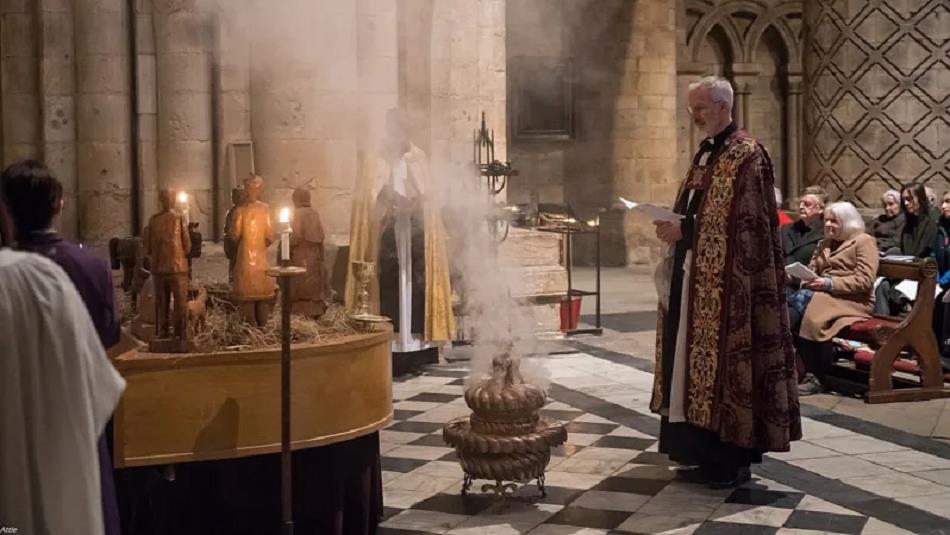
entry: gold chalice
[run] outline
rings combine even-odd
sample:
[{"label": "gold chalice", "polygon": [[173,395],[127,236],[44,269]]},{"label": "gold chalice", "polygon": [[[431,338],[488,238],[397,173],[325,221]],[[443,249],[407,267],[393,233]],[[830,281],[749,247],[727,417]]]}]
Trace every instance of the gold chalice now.
[{"label": "gold chalice", "polygon": [[387,322],[389,318],[371,313],[369,303],[369,284],[371,280],[375,275],[376,269],[375,263],[364,261],[352,261],[352,270],[357,283],[357,297],[355,307],[349,314],[350,318],[356,321],[371,324]]}]

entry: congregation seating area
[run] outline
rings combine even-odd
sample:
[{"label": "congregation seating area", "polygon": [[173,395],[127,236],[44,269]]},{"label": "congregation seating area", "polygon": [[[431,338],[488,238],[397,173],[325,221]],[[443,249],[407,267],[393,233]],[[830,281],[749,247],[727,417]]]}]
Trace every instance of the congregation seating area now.
[{"label": "congregation seating area", "polygon": [[841,392],[863,394],[867,403],[881,403],[924,400],[950,397],[950,373],[944,374],[936,338],[932,326],[935,298],[937,264],[932,258],[917,261],[902,261],[881,259],[877,275],[889,279],[915,280],[918,284],[917,299],[909,313],[903,317],[876,315],[870,319],[855,323],[838,334],[839,338],[867,344],[851,352],[853,365],[835,367],[833,387]]}]

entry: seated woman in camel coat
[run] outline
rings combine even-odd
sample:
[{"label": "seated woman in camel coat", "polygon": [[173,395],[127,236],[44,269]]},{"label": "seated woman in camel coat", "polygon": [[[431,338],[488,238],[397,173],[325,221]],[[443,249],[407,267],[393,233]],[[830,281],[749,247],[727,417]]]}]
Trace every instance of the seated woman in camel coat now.
[{"label": "seated woman in camel coat", "polygon": [[827,206],[824,216],[824,239],[819,243],[809,267],[819,278],[803,282],[801,291],[807,302],[798,335],[807,373],[799,392],[806,395],[820,390],[820,380],[831,366],[833,355],[830,340],[846,327],[858,321],[870,318],[874,303],[874,284],[879,262],[879,254],[875,239],[866,233],[862,218],[851,203],[839,202]]}]

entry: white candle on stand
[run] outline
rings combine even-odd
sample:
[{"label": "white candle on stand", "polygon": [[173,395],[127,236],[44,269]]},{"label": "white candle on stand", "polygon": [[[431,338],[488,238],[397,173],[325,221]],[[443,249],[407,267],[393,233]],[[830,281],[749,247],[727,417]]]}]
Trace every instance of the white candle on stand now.
[{"label": "white candle on stand", "polygon": [[188,196],[186,192],[182,191],[178,193],[177,198],[178,203],[182,218],[183,218],[186,228],[189,223]]},{"label": "white candle on stand", "polygon": [[281,262],[289,262],[290,258],[289,249],[289,238],[291,230],[290,223],[290,209],[286,207],[280,209],[278,221],[282,226],[280,241],[280,254],[279,258]]}]

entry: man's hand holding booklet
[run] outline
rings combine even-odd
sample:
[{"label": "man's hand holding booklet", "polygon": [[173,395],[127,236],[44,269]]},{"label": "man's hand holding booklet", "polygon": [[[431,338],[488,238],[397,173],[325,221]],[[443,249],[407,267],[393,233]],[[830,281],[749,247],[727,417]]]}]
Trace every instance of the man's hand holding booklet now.
[{"label": "man's hand holding booklet", "polygon": [[629,210],[643,214],[648,217],[653,221],[675,222],[683,219],[683,216],[675,213],[668,209],[654,205],[645,203],[639,203],[619,197],[620,200],[624,205]]}]

